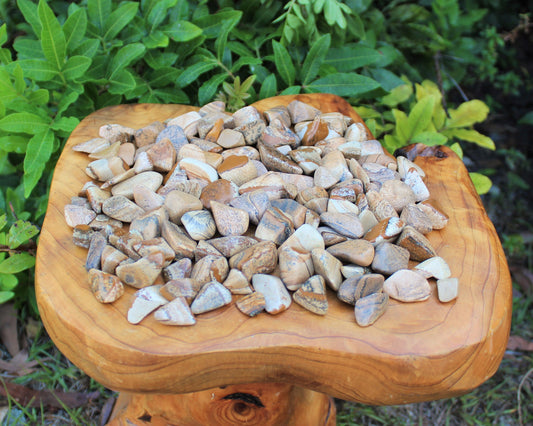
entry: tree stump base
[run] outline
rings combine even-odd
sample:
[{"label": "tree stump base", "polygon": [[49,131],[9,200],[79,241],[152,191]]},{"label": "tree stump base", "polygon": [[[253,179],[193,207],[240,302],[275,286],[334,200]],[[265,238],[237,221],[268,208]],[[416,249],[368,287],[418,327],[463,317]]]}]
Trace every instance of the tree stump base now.
[{"label": "tree stump base", "polygon": [[233,385],[184,394],[143,394],[121,393],[117,400],[108,426],[126,426],[137,425],[164,426],[247,425],[276,426],[281,425],[334,426],[336,421],[336,409],[333,399],[327,395],[290,384],[280,383],[258,383],[254,384]]}]

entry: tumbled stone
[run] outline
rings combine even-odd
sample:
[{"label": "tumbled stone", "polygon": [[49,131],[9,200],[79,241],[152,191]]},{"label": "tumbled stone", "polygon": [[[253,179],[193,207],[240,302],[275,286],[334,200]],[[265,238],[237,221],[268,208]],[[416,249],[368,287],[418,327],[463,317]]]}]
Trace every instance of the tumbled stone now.
[{"label": "tumbled stone", "polygon": [[294,226],[290,218],[278,209],[274,207],[269,207],[264,213],[256,228],[255,237],[260,240],[266,240],[273,241],[275,244],[280,245],[294,232]]},{"label": "tumbled stone", "polygon": [[143,185],[135,185],[133,189],[133,199],[136,204],[140,207],[147,212],[161,207],[164,203],[164,197],[158,194],[153,190]]},{"label": "tumbled stone", "polygon": [[320,165],[322,161],[319,150],[314,147],[298,147],[297,149],[290,151],[288,155],[289,155],[292,160],[298,164],[305,174],[312,174]]},{"label": "tumbled stone", "polygon": [[323,213],[327,212],[327,208],[329,203],[329,198],[317,198],[309,201],[304,204],[304,206],[319,215]]},{"label": "tumbled stone", "polygon": [[95,231],[88,225],[76,225],[73,229],[72,242],[77,246],[85,248],[89,248],[90,242],[93,235]]},{"label": "tumbled stone", "polygon": [[179,126],[172,125],[168,126],[160,132],[156,138],[155,143],[159,143],[161,140],[166,138],[170,140],[174,148],[176,153],[179,153],[180,149],[185,145],[189,143],[186,135],[183,129]]},{"label": "tumbled stone", "polygon": [[140,242],[133,245],[133,248],[143,257],[147,257],[152,254],[159,253],[163,255],[164,262],[164,266],[168,266],[175,257],[175,252],[166,241],[166,240],[160,237],[150,239],[146,239]]},{"label": "tumbled stone", "polygon": [[262,293],[255,291],[242,298],[236,302],[236,307],[243,313],[248,316],[253,317],[260,313],[264,311],[266,307],[266,303],[265,298]]},{"label": "tumbled stone", "polygon": [[357,300],[354,311],[357,324],[362,327],[368,326],[374,323],[385,313],[389,297],[387,293],[375,293]]},{"label": "tumbled stone", "polygon": [[191,259],[187,258],[183,258],[171,264],[163,269],[162,273],[165,281],[170,281],[176,279],[189,278],[192,270],[192,263]]},{"label": "tumbled stone", "polygon": [[220,134],[216,142],[225,149],[238,147],[246,144],[243,134],[239,132],[232,129],[224,129]]},{"label": "tumbled stone", "polygon": [[260,139],[266,127],[266,123],[261,119],[260,119],[244,124],[240,126],[236,126],[234,130],[239,132],[243,134],[245,140],[248,145],[255,145]]},{"label": "tumbled stone", "polygon": [[346,180],[342,181],[330,188],[329,193],[330,198],[340,200],[346,200],[355,203],[358,195],[364,193],[363,185],[362,181],[356,178]]},{"label": "tumbled stone", "polygon": [[114,247],[126,254],[129,257],[134,260],[140,259],[140,255],[133,249],[133,245],[138,242],[142,241],[142,237],[139,233],[126,232],[122,231],[119,233],[110,234],[108,237],[109,243]]},{"label": "tumbled stone", "polygon": [[96,179],[102,182],[108,181],[114,177],[126,172],[125,164],[121,158],[117,157],[113,157],[109,158],[105,158],[96,160],[88,164],[85,171],[91,178]]},{"label": "tumbled stone", "polygon": [[235,128],[251,122],[262,119],[261,115],[255,107],[251,106],[246,106],[239,109],[233,113],[233,117],[235,124]]},{"label": "tumbled stone", "polygon": [[161,122],[156,121],[142,128],[136,130],[134,136],[135,145],[139,148],[140,147],[154,143],[158,135],[165,127]]},{"label": "tumbled stone", "polygon": [[402,211],[404,207],[415,202],[416,198],[414,193],[410,186],[398,179],[384,181],[379,192],[383,199],[387,200],[398,213]]},{"label": "tumbled stone", "polygon": [[98,151],[107,147],[111,145],[110,141],[100,137],[94,138],[81,143],[76,145],[72,148],[74,151],[87,153],[89,154]]},{"label": "tumbled stone", "polygon": [[318,186],[327,189],[333,186],[340,181],[344,173],[347,168],[345,159],[341,152],[337,151],[333,151],[322,158],[322,165],[315,170],[314,179],[315,186]]},{"label": "tumbled stone", "polygon": [[113,143],[118,141],[122,143],[129,142],[133,139],[133,135],[135,134],[135,130],[129,127],[118,124],[107,124],[99,127],[99,136],[108,140]]},{"label": "tumbled stone", "polygon": [[198,285],[195,284],[191,278],[183,278],[179,279],[174,279],[167,282],[160,289],[160,294],[168,300],[171,301],[175,299],[180,297],[185,298],[188,304],[190,304],[198,292]]},{"label": "tumbled stone", "polygon": [[448,224],[449,218],[442,210],[435,201],[431,200],[427,200],[416,205],[429,217],[432,225],[432,228],[437,230],[442,229]]},{"label": "tumbled stone", "polygon": [[324,241],[324,243],[326,247],[346,241],[348,238],[339,234],[331,228],[329,227],[323,226],[319,226],[317,229],[320,233]]},{"label": "tumbled stone", "polygon": [[220,165],[217,170],[221,178],[233,182],[235,185],[240,186],[257,178],[258,174],[257,168],[247,156],[235,155],[226,158]]},{"label": "tumbled stone", "polygon": [[119,195],[117,196],[113,196],[105,200],[102,205],[102,212],[108,216],[114,219],[119,220],[122,222],[131,222],[138,217],[145,213],[143,209],[135,204],[134,202],[123,196]]},{"label": "tumbled stone", "polygon": [[291,119],[290,115],[286,106],[281,105],[279,106],[273,107],[265,111],[264,110],[264,115],[266,119],[267,119],[269,123],[273,122],[275,120],[279,120],[284,125],[288,127],[291,126]]},{"label": "tumbled stone", "polygon": [[126,284],[136,288],[141,288],[151,286],[155,281],[159,275],[163,267],[163,256],[158,253],[142,258],[132,263],[119,265],[116,269],[116,275]]},{"label": "tumbled stone", "polygon": [[216,170],[211,166],[205,162],[200,161],[194,158],[183,158],[178,164],[180,168],[186,172],[189,179],[200,179],[204,180],[208,182],[212,182],[218,179],[218,174]]},{"label": "tumbled stone", "polygon": [[367,191],[370,183],[370,178],[365,170],[356,159],[349,159],[347,162],[349,169],[353,176],[361,181],[363,185],[364,190]]},{"label": "tumbled stone", "polygon": [[251,180],[240,186],[239,191],[240,194],[260,190],[266,194],[270,200],[280,198],[286,197],[288,192],[287,186],[278,172],[269,171],[265,174]]},{"label": "tumbled stone", "polygon": [[176,150],[170,139],[166,138],[162,138],[159,142],[152,145],[146,152],[155,170],[161,172],[167,172],[171,170],[176,162],[177,154]]},{"label": "tumbled stone", "polygon": [[402,247],[388,242],[382,242],[376,246],[374,258],[372,262],[372,269],[378,272],[386,275],[390,275],[399,270],[407,268],[409,259],[409,251]]},{"label": "tumbled stone", "polygon": [[127,170],[114,176],[110,179],[103,183],[100,187],[101,189],[105,189],[110,188],[127,180],[134,177],[138,173],[133,169],[129,169]]},{"label": "tumbled stone", "polygon": [[293,100],[287,107],[289,113],[293,124],[298,123],[302,121],[311,121],[315,119],[315,117],[319,116],[321,112],[316,108],[312,107],[312,106],[297,100]]},{"label": "tumbled stone", "polygon": [[439,301],[445,303],[453,300],[457,298],[458,294],[458,286],[459,282],[457,278],[443,278],[437,280],[437,288]]},{"label": "tumbled stone", "polygon": [[321,120],[320,116],[317,116],[306,126],[305,131],[302,136],[302,145],[307,146],[313,146],[318,142],[327,138],[329,134],[329,130],[328,125],[325,121]]},{"label": "tumbled stone", "polygon": [[429,278],[433,277],[437,279],[445,279],[451,277],[451,272],[449,266],[443,258],[438,256],[434,256],[420,263],[414,267],[414,270],[422,274],[425,278]]},{"label": "tumbled stone", "polygon": [[101,303],[112,303],[122,296],[124,293],[124,288],[122,283],[118,277],[96,269],[90,269],[88,273],[88,277],[91,290],[96,298]]},{"label": "tumbled stone", "polygon": [[262,241],[246,249],[241,251],[230,258],[229,263],[230,267],[241,270],[248,280],[250,280],[254,274],[269,273],[273,272],[276,267],[278,258],[275,244],[270,241]]},{"label": "tumbled stone", "polygon": [[367,268],[361,266],[350,264],[346,265],[341,266],[341,272],[344,278],[346,279],[358,275],[356,276],[361,276],[367,273]]},{"label": "tumbled stone", "polygon": [[194,251],[194,257],[196,262],[200,260],[202,258],[209,255],[222,256],[224,256],[219,251],[208,242],[205,240],[200,240],[197,245]]},{"label": "tumbled stone", "polygon": [[279,120],[276,120],[270,124],[272,125],[266,127],[261,137],[261,143],[273,148],[282,147],[286,147],[287,151],[284,153],[286,154],[293,148],[297,147],[299,145],[300,141],[299,137],[289,128],[282,124]]},{"label": "tumbled stone", "polygon": [[297,290],[308,278],[312,276],[314,271],[313,264],[310,253],[308,252],[301,251],[292,247],[284,247],[279,250],[279,258],[278,260],[280,272],[280,277],[289,290]]},{"label": "tumbled stone", "polygon": [[370,209],[366,208],[359,215],[359,220],[360,220],[364,230],[365,234],[371,229],[378,224],[378,220],[376,218],[374,214]]},{"label": "tumbled stone", "polygon": [[383,285],[383,290],[392,298],[405,302],[413,302],[422,301],[428,299],[431,293],[431,289],[427,280],[419,274],[413,271],[406,269],[400,269],[386,279]]},{"label": "tumbled stone", "polygon": [[258,147],[262,163],[270,170],[288,173],[297,174],[302,174],[303,172],[301,168],[293,161],[287,156],[281,153],[275,149],[260,143]]},{"label": "tumbled stone", "polygon": [[79,225],[87,225],[91,223],[96,217],[96,213],[92,210],[84,206],[80,206],[71,204],[67,204],[64,209],[64,213],[66,222],[69,226],[73,228]]},{"label": "tumbled stone", "polygon": [[210,183],[203,188],[200,196],[200,200],[205,208],[211,208],[211,201],[216,201],[224,204],[228,204],[235,198],[239,196],[238,187],[234,183],[224,179],[219,179],[215,181]]},{"label": "tumbled stone", "polygon": [[337,291],[342,281],[341,271],[342,263],[336,258],[324,249],[317,248],[312,250],[311,255],[315,274],[322,276],[329,287],[335,291]]},{"label": "tumbled stone", "polygon": [[407,159],[406,157],[400,155],[396,157],[397,163],[397,168],[401,179],[405,179],[407,173],[411,168],[415,168],[418,173],[421,177],[425,177],[425,173],[422,168],[417,165],[413,162]]},{"label": "tumbled stone", "polygon": [[360,239],[355,240],[350,240],[337,244],[331,246],[327,248],[328,252],[341,261],[346,262],[353,263],[360,266],[369,266],[372,262],[374,258],[374,247],[370,242]]},{"label": "tumbled stone", "polygon": [[[353,214],[358,216],[360,212],[358,207],[354,203],[347,200],[341,199],[334,199],[330,198],[328,202],[327,212],[332,213],[346,213]],[[363,230],[364,232],[364,227]]]},{"label": "tumbled stone", "polygon": [[159,173],[151,171],[147,171],[136,175],[128,179],[113,186],[111,190],[112,195],[116,196],[120,195],[130,199],[134,198],[133,197],[133,193],[135,186],[142,185],[148,188],[153,191],[157,190],[161,184],[163,180],[163,176]]},{"label": "tumbled stone", "polygon": [[96,186],[89,186],[86,191],[86,195],[89,202],[93,211],[97,213],[101,213],[102,209],[102,205],[105,200],[111,197],[111,193]]},{"label": "tumbled stone", "polygon": [[313,249],[318,248],[325,249],[324,241],[320,233],[312,226],[308,224],[303,224],[281,245],[280,249],[286,246],[295,248],[302,251],[311,252]]},{"label": "tumbled stone", "polygon": [[223,204],[216,201],[212,200],[210,204],[213,217],[215,221],[217,229],[222,236],[236,236],[244,234],[247,230],[249,225],[249,217],[246,211]]},{"label": "tumbled stone", "polygon": [[328,310],[328,300],[327,302],[325,283],[323,277],[319,275],[314,275],[307,280],[293,295],[294,301],[306,309],[318,315],[326,315]]},{"label": "tumbled stone", "polygon": [[173,250],[177,258],[184,258],[182,257],[193,258],[197,243],[187,235],[181,231],[177,225],[169,221],[163,221],[161,227],[161,235]]},{"label": "tumbled stone", "polygon": [[349,238],[359,238],[363,236],[364,230],[360,221],[357,215],[352,213],[337,213],[325,212],[320,215],[321,221],[339,233]]},{"label": "tumbled stone", "polygon": [[305,218],[307,210],[306,208],[297,202],[291,199],[278,199],[271,201],[271,206],[277,208],[287,216],[291,218],[295,228],[299,227],[305,223]]},{"label": "tumbled stone", "polygon": [[91,238],[89,247],[86,259],[85,268],[88,271],[92,269],[101,269],[101,263],[102,253],[104,249],[107,244],[107,239],[100,233],[94,233]]},{"label": "tumbled stone", "polygon": [[222,284],[233,294],[244,295],[249,294],[253,291],[250,285],[249,281],[246,277],[240,270],[236,269],[230,269],[227,277]]},{"label": "tumbled stone", "polygon": [[408,250],[410,254],[410,259],[417,261],[423,261],[432,257],[436,256],[436,253],[428,239],[411,226],[405,226],[396,243],[396,244]]},{"label": "tumbled stone", "polygon": [[169,302],[158,292],[162,285],[153,285],[141,289],[135,292],[135,297],[132,304],[127,313],[127,320],[132,324],[138,324],[148,315],[160,306],[164,305]]},{"label": "tumbled stone", "polygon": [[191,311],[195,314],[199,314],[217,309],[231,303],[232,297],[231,292],[223,286],[220,282],[214,281],[210,281],[203,286],[191,305]]},{"label": "tumbled stone", "polygon": [[404,207],[401,213],[400,218],[405,224],[413,227],[419,232],[423,234],[427,234],[432,231],[433,227],[430,219],[426,213],[419,207],[415,204],[409,204]]},{"label": "tumbled stone", "polygon": [[404,181],[412,190],[415,196],[415,201],[418,202],[427,200],[430,196],[429,191],[426,186],[417,170],[413,167],[407,171],[405,176]]},{"label": "tumbled stone", "polygon": [[313,187],[301,190],[298,194],[296,200],[300,204],[304,205],[308,202],[314,199],[328,198],[328,193],[323,187],[314,186]]},{"label": "tumbled stone", "polygon": [[220,283],[225,280],[229,272],[228,260],[222,256],[208,255],[198,260],[193,267],[191,274],[191,278],[197,285],[201,286],[210,281],[215,280]]},{"label": "tumbled stone", "polygon": [[277,314],[287,310],[290,306],[292,301],[291,297],[282,281],[277,277],[260,273],[255,273],[252,278],[252,284],[256,292],[260,293],[264,296],[266,305],[265,310],[271,314]]},{"label": "tumbled stone", "polygon": [[255,238],[250,237],[246,236],[227,236],[209,240],[209,243],[213,245],[222,255],[229,258],[230,257],[245,249],[250,247],[258,242]]},{"label": "tumbled stone", "polygon": [[244,210],[248,213],[250,222],[256,225],[258,224],[265,211],[270,205],[270,201],[267,194],[261,191],[254,191],[250,192],[247,192],[244,194],[231,200],[229,204],[230,206]]},{"label": "tumbled stone", "polygon": [[384,241],[392,241],[400,234],[406,224],[397,217],[390,217],[385,219],[384,219],[378,223],[367,232],[365,233],[364,238],[368,241],[375,245],[376,245]]},{"label": "tumbled stone", "polygon": [[194,325],[196,321],[184,297],[178,297],[161,307],[154,312],[154,319],[163,324],[170,325],[180,325],[178,326]]},{"label": "tumbled stone", "polygon": [[199,198],[181,191],[173,190],[166,195],[164,205],[169,215],[169,219],[173,222],[179,224],[184,214],[191,211],[201,210],[203,206]]},{"label": "tumbled stone", "polygon": [[375,216],[378,221],[391,217],[400,217],[394,208],[394,207],[377,192],[373,190],[369,190],[366,194],[366,198],[368,202],[368,206]]}]

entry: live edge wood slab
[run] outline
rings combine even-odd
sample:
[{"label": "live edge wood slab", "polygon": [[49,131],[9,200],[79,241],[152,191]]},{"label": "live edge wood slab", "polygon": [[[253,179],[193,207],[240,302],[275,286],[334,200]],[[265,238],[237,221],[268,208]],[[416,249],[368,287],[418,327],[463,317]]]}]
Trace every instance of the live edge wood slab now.
[{"label": "live edge wood slab", "polygon": [[[250,383],[288,383],[343,399],[370,404],[387,405],[438,399],[463,394],[478,386],[495,373],[503,355],[509,334],[511,314],[511,282],[505,257],[496,232],[484,209],[461,160],[447,147],[430,148],[416,146],[410,153],[427,174],[426,182],[431,194],[451,220],[446,228],[429,234],[429,239],[439,255],[447,261],[454,277],[459,277],[459,297],[450,303],[439,303],[435,290],[429,301],[409,304],[392,301],[385,315],[372,326],[365,328],[356,325],[352,307],[337,300],[333,293],[328,294],[329,312],[325,317],[315,316],[294,303],[290,309],[277,316],[262,314],[254,318],[245,317],[233,304],[198,317],[196,326],[189,327],[164,326],[149,317],[137,325],[130,325],[125,318],[135,289],[128,289],[123,297],[111,306],[96,301],[89,288],[84,265],[87,251],[72,244],[72,231],[64,221],[63,208],[89,179],[84,170],[89,161],[86,155],[71,151],[74,145],[97,136],[99,126],[115,122],[138,129],[156,120],[164,120],[197,108],[180,105],[139,104],[109,107],[95,112],[83,120],[71,135],[57,164],[51,187],[49,203],[38,247],[36,273],[37,300],[44,325],[57,346],[71,361],[104,386],[119,391],[142,393],[188,393],[223,386]],[[260,111],[298,99],[316,106],[325,112],[339,111],[361,121],[349,104],[334,95],[316,94],[270,98],[254,104]]]}]

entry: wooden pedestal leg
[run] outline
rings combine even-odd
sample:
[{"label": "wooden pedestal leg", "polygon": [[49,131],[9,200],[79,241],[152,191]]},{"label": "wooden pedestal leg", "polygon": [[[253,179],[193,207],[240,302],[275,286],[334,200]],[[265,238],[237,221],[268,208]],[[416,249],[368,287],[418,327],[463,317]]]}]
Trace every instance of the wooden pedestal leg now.
[{"label": "wooden pedestal leg", "polygon": [[336,419],[336,410],[333,399],[327,395],[289,384],[273,383],[259,383],[257,384],[233,385],[194,393],[173,395],[163,394],[131,394],[121,393],[118,398],[108,426],[141,426],[145,425],[156,426],[195,426],[256,425],[267,426],[271,425],[334,426]]}]

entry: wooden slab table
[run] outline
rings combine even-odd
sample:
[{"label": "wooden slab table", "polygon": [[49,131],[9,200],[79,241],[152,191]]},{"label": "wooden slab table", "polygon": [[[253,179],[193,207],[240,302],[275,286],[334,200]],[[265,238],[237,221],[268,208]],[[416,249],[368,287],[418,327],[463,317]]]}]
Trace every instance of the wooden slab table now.
[{"label": "wooden slab table", "polygon": [[[297,305],[277,316],[262,314],[254,318],[245,317],[233,304],[199,316],[193,327],[164,326],[149,316],[138,325],[130,325],[125,317],[135,290],[128,287],[125,295],[112,305],[101,305],[90,292],[84,267],[86,250],[72,244],[72,231],[64,220],[63,209],[89,179],[84,170],[89,161],[87,155],[71,151],[74,145],[97,136],[100,126],[115,122],[138,129],[156,120],[162,121],[197,108],[191,106],[142,104],[109,107],[95,112],[84,119],[71,135],[58,161],[51,186],[49,203],[38,247],[36,273],[37,299],[43,322],[54,343],[70,360],[90,376],[108,388],[122,392],[110,424],[235,424],[335,424],[335,408],[327,395],[368,404],[389,405],[439,399],[463,394],[478,386],[494,374],[502,358],[510,330],[511,308],[511,280],[501,244],[461,160],[448,148],[417,149],[416,163],[426,171],[428,189],[451,219],[446,229],[431,232],[428,237],[438,254],[449,263],[453,276],[459,278],[459,297],[450,303],[439,303],[435,290],[428,301],[410,304],[392,301],[386,313],[372,326],[363,328],[356,325],[352,307],[339,301],[333,293],[328,293],[329,311],[325,317],[316,316]],[[254,104],[260,111],[298,99],[310,103],[325,112],[339,111],[361,121],[349,104],[337,96],[320,94],[275,97]]]}]

